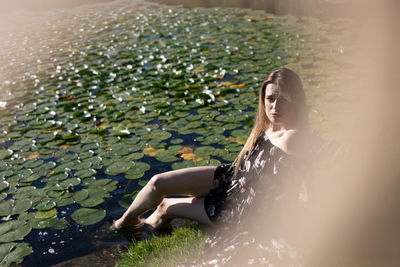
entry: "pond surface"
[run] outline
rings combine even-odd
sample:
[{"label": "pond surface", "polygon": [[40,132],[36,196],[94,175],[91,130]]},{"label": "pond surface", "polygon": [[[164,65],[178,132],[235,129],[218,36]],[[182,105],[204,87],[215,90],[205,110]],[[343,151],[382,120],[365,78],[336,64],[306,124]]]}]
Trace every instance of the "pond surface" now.
[{"label": "pond surface", "polygon": [[[251,128],[260,84],[265,75],[275,68],[286,66],[298,72],[303,79],[310,106],[310,119],[313,127],[323,131],[327,114],[324,109],[343,107],[339,93],[328,89],[338,80],[337,72],[346,62],[346,51],[350,50],[351,34],[344,23],[325,24],[316,19],[299,19],[293,16],[283,17],[247,9],[188,9],[128,1],[118,1],[107,4],[55,10],[49,13],[31,13],[30,23],[15,31],[4,29],[0,46],[0,81],[0,261],[4,264],[23,261],[22,266],[49,266],[94,252],[116,251],[127,243],[120,237],[106,234],[112,218],[117,218],[131,202],[137,192],[155,173],[192,166],[215,165],[232,161],[240,150]],[[79,264],[86,265],[84,258]]]}]

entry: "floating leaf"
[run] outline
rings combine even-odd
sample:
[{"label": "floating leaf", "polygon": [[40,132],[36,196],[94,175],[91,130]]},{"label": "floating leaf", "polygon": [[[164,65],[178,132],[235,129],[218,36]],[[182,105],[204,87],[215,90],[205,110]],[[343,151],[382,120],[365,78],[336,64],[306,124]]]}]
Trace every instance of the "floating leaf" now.
[{"label": "floating leaf", "polygon": [[179,138],[176,138],[170,141],[172,144],[179,144],[183,142],[183,139]]},{"label": "floating leaf", "polygon": [[54,224],[51,225],[51,228],[58,230],[62,230],[67,228],[69,225],[68,221],[64,218],[57,218],[57,220],[55,220]]},{"label": "floating leaf", "polygon": [[127,156],[126,155],[126,159],[132,161],[138,160],[142,158],[143,158],[144,155],[145,154],[141,153],[135,152],[137,153],[133,153]]},{"label": "floating leaf", "polygon": [[47,219],[53,217],[57,212],[58,211],[54,208],[50,210],[40,211],[42,210],[40,210],[35,213],[35,218],[40,219]]},{"label": "floating leaf", "polygon": [[0,192],[4,191],[4,190],[9,188],[9,183],[6,181],[0,181]]},{"label": "floating leaf", "polygon": [[81,182],[81,180],[82,179],[74,177],[76,178],[70,178],[59,183],[59,186],[63,189],[67,189],[71,187],[78,186]]},{"label": "floating leaf", "polygon": [[14,263],[18,264],[22,262],[23,258],[24,257],[32,253],[32,248],[28,246],[30,245],[27,243],[7,243],[3,244],[0,244],[0,266],[8,266]]},{"label": "floating leaf", "polygon": [[0,150],[0,159],[3,160],[8,158],[11,157],[12,153],[13,155],[13,151],[9,149],[5,149],[7,150]]},{"label": "floating leaf", "polygon": [[171,137],[172,135],[172,134],[166,131],[158,130],[153,130],[148,136],[149,139],[160,141],[165,140]]},{"label": "floating leaf", "polygon": [[25,160],[29,160],[38,158],[40,156],[39,152],[36,151],[31,154],[26,158],[25,159]]},{"label": "floating leaf", "polygon": [[9,242],[21,239],[22,238],[29,234],[32,228],[23,221],[17,220],[13,220],[11,221],[7,221],[0,224],[0,242]]},{"label": "floating leaf", "polygon": [[13,200],[15,199],[10,199],[8,200],[2,200],[0,203],[0,216],[4,216],[20,214],[28,210],[32,205],[32,201],[29,199],[21,199]]},{"label": "floating leaf", "polygon": [[52,209],[56,206],[56,203],[55,202],[50,200],[46,200],[46,201],[41,202],[37,204],[36,204],[34,208],[39,211],[48,211]]},{"label": "floating leaf", "polygon": [[105,210],[97,209],[86,208],[82,208],[74,211],[71,216],[72,219],[79,224],[85,226],[94,224],[100,221],[104,218],[106,214]]},{"label": "floating leaf", "polygon": [[74,193],[73,198],[75,202],[79,202],[85,200],[89,195],[89,194],[88,190],[84,189],[81,189],[81,190]]},{"label": "floating leaf", "polygon": [[194,154],[196,154],[202,157],[206,157],[212,155],[215,150],[215,148],[210,146],[202,146],[204,147],[199,147],[194,150]]},{"label": "floating leaf", "polygon": [[92,169],[88,168],[90,169],[85,169],[77,171],[75,174],[75,176],[77,176],[81,178],[87,178],[92,176],[97,173],[96,170]]},{"label": "floating leaf", "polygon": [[117,175],[123,173],[127,171],[131,168],[135,166],[135,163],[134,163],[130,161],[118,161],[120,162],[115,162],[110,165],[106,168],[105,173],[109,175]]},{"label": "floating leaf", "polygon": [[179,159],[175,154],[177,153],[172,153],[169,151],[162,151],[158,153],[157,152],[156,159],[162,162],[170,162],[177,161]]}]

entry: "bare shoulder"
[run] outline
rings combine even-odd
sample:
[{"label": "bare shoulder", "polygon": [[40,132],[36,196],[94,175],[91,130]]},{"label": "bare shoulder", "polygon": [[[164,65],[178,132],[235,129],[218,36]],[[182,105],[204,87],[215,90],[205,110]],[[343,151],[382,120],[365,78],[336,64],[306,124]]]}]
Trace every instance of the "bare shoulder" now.
[{"label": "bare shoulder", "polygon": [[309,149],[309,140],[308,136],[305,131],[291,129],[287,131],[286,131],[284,135],[282,135],[281,143],[281,147],[283,151],[290,155],[292,155],[296,157],[297,158],[304,159],[308,158]]}]

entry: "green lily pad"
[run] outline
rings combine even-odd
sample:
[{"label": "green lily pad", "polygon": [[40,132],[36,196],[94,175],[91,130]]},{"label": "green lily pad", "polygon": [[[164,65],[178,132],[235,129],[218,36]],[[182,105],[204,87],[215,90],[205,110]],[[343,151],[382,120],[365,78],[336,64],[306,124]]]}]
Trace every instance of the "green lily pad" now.
[{"label": "green lily pad", "polygon": [[0,150],[0,159],[3,160],[8,158],[11,157],[12,153],[13,155],[13,151],[10,149],[2,149],[4,150]]},{"label": "green lily pad", "polygon": [[89,194],[88,190],[84,189],[81,189],[81,190],[74,193],[73,198],[75,202],[79,202],[85,200],[89,195]]},{"label": "green lily pad", "polygon": [[2,200],[0,203],[0,216],[5,216],[12,215],[21,214],[31,208],[33,202],[29,199],[21,199],[13,200],[15,199],[11,199],[9,200]]},{"label": "green lily pad", "polygon": [[155,158],[160,161],[163,162],[171,162],[179,160],[178,156],[177,158],[175,154],[176,153],[172,153],[169,151],[161,151],[157,153]]},{"label": "green lily pad", "polygon": [[43,201],[37,204],[36,204],[34,208],[39,211],[48,211],[52,209],[56,206],[56,203],[55,202],[48,199],[45,201]]},{"label": "green lily pad", "polygon": [[125,174],[125,178],[128,179],[132,180],[137,179],[138,179],[144,176],[145,172],[141,171],[142,170],[138,170],[132,169],[134,170],[130,170],[126,173]]},{"label": "green lily pad", "polygon": [[145,172],[149,170],[150,170],[150,165],[144,162],[135,162],[135,166],[133,167],[136,171],[140,171]]},{"label": "green lily pad", "polygon": [[50,210],[40,210],[35,213],[35,218],[40,219],[47,219],[53,217],[55,214],[56,216],[57,210],[54,208]]},{"label": "green lily pad", "polygon": [[126,157],[127,160],[133,161],[138,160],[144,157],[144,154],[143,153],[135,152],[136,153],[132,153],[127,156]]},{"label": "green lily pad", "polygon": [[74,201],[73,197],[67,197],[57,200],[57,206],[62,207],[70,205],[74,203]]},{"label": "green lily pad", "polygon": [[55,221],[50,227],[57,230],[62,230],[68,228],[69,224],[67,220],[64,218],[57,218]]},{"label": "green lily pad", "polygon": [[106,214],[105,210],[99,209],[83,208],[75,210],[70,217],[77,223],[85,226],[94,224],[100,221],[104,218]]},{"label": "green lily pad", "polygon": [[172,145],[173,144],[179,144],[183,142],[183,139],[179,138],[176,138],[170,141]]},{"label": "green lily pad", "polygon": [[132,198],[123,198],[119,200],[118,203],[121,207],[126,209],[129,208],[130,204],[134,201],[133,200]]},{"label": "green lily pad", "polygon": [[9,266],[14,263],[16,264],[20,264],[25,256],[30,255],[33,251],[31,247],[30,248],[28,243],[6,243],[4,244],[0,244],[0,266]]},{"label": "green lily pad", "polygon": [[97,171],[93,169],[82,169],[84,170],[80,170],[75,173],[75,176],[82,178],[87,178],[92,176],[97,173]]},{"label": "green lily pad", "polygon": [[63,189],[67,189],[71,187],[77,186],[81,183],[81,179],[79,178],[73,177],[75,178],[70,178],[59,183],[59,186]]},{"label": "green lily pad", "polygon": [[9,183],[6,181],[0,181],[0,192],[1,192],[9,188]]},{"label": "green lily pad", "polygon": [[79,202],[79,204],[83,207],[94,207],[99,205],[104,202],[104,199],[102,195],[90,195],[89,197]]},{"label": "green lily pad", "polygon": [[215,148],[210,146],[202,146],[204,147],[199,147],[194,150],[194,153],[202,157],[206,157],[212,155],[215,150]]},{"label": "green lily pad", "polygon": [[171,167],[174,170],[185,168],[192,167],[196,166],[194,162],[190,160],[183,160],[185,161],[177,162],[173,163]]},{"label": "green lily pad", "polygon": [[136,165],[134,162],[130,161],[118,161],[120,162],[115,162],[110,165],[106,168],[105,173],[108,175],[117,175],[125,172]]},{"label": "green lily pad", "polygon": [[34,168],[38,167],[44,163],[44,161],[39,159],[40,160],[36,159],[34,159],[26,161],[23,165],[25,168]]},{"label": "green lily pad", "polygon": [[0,242],[9,242],[21,239],[27,235],[31,232],[32,228],[23,221],[17,220],[14,220],[10,221],[4,222],[0,224]]},{"label": "green lily pad", "polygon": [[158,141],[162,141],[168,139],[172,136],[172,134],[166,131],[160,130],[152,130],[147,136],[148,139],[156,140]]},{"label": "green lily pad", "polygon": [[80,163],[74,166],[73,169],[75,170],[90,169],[88,168],[92,167],[92,162],[88,160],[85,160]]},{"label": "green lily pad", "polygon": [[44,218],[36,218],[35,215],[32,219],[31,217],[28,222],[29,226],[33,228],[34,229],[42,229],[51,227],[53,224],[57,222],[58,218],[55,216],[43,219]]},{"label": "green lily pad", "polygon": [[[104,187],[114,181],[111,179],[98,179],[96,180],[95,180],[91,182],[88,185],[89,188],[104,188]],[[117,182],[116,180],[115,182]]]},{"label": "green lily pad", "polygon": [[62,173],[54,174],[53,174],[49,176],[49,180],[56,181],[63,181],[68,178],[69,174],[66,172],[60,172]]}]

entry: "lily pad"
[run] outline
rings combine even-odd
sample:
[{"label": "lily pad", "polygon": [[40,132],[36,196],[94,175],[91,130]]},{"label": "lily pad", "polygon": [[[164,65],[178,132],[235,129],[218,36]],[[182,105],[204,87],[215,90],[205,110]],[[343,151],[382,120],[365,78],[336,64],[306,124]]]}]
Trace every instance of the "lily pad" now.
[{"label": "lily pad", "polygon": [[9,188],[9,183],[6,181],[0,181],[0,192],[1,192]]},{"label": "lily pad", "polygon": [[104,202],[104,197],[101,195],[90,195],[89,197],[79,202],[79,204],[83,207],[94,207],[99,205]]},{"label": "lily pad", "polygon": [[33,250],[32,249],[29,245],[28,243],[6,243],[4,244],[0,244],[0,266],[8,266],[12,264],[13,263],[18,264],[22,262],[23,258],[24,257],[31,254]]},{"label": "lily pad", "polygon": [[115,162],[110,165],[106,168],[105,173],[108,175],[117,175],[123,173],[127,171],[131,168],[135,166],[136,168],[136,164],[131,161],[122,161],[118,162]]},{"label": "lily pad", "polygon": [[194,150],[194,153],[200,156],[205,157],[212,155],[215,150],[215,148],[210,146],[202,146],[204,147],[199,147]]},{"label": "lily pad", "polygon": [[196,166],[194,162],[190,160],[183,160],[185,161],[177,162],[173,163],[171,167],[174,170],[185,168],[192,167]]},{"label": "lily pad", "polygon": [[85,169],[77,171],[75,174],[75,176],[82,178],[87,178],[92,176],[97,173],[97,171],[93,169],[92,169],[88,168],[90,169]]},{"label": "lily pad", "polygon": [[58,200],[57,201],[57,206],[61,207],[70,205],[74,203],[74,201],[73,197],[64,197],[66,198],[62,198]]},{"label": "lily pad", "polygon": [[40,219],[47,219],[53,217],[57,212],[58,211],[54,208],[50,210],[43,210],[45,211],[40,210],[35,213],[35,218]]},{"label": "lily pad", "polygon": [[183,142],[183,139],[179,138],[176,138],[170,141],[172,145],[173,144],[179,144]]},{"label": "lily pad", "polygon": [[21,214],[31,208],[33,202],[29,199],[21,199],[13,200],[15,199],[10,199],[8,200],[2,200],[0,203],[0,216],[5,216],[12,215]]},{"label": "lily pad", "polygon": [[85,200],[89,195],[89,194],[88,190],[84,189],[81,189],[81,190],[74,193],[73,198],[75,202],[79,202]]},{"label": "lily pad", "polygon": [[147,138],[151,139],[152,140],[162,141],[168,139],[172,136],[172,134],[166,131],[158,130],[154,130],[148,134]]},{"label": "lily pad", "polygon": [[137,179],[138,179],[144,176],[145,172],[141,171],[140,169],[138,170],[132,169],[125,173],[125,178],[128,179],[132,180]]},{"label": "lily pad", "polygon": [[64,218],[57,218],[54,223],[50,227],[57,230],[62,230],[68,228],[69,224],[67,220]]},{"label": "lily pad", "polygon": [[142,153],[137,152],[130,154],[127,156],[126,157],[127,160],[133,161],[138,160],[144,157],[144,154]]},{"label": "lily pad", "polygon": [[3,192],[1,193],[0,194],[0,201],[5,200],[3,199],[7,198],[8,194],[7,196],[7,193]]},{"label": "lily pad", "polygon": [[39,211],[48,211],[52,209],[56,206],[56,203],[55,202],[48,199],[48,200],[40,202],[41,203],[36,204],[34,208]]},{"label": "lily pad", "polygon": [[156,159],[162,162],[171,162],[179,160],[179,158],[175,156],[175,153],[171,153],[170,151],[160,151],[160,152],[156,154]]},{"label": "lily pad", "polygon": [[11,155],[13,154],[13,151],[10,149],[3,149],[5,150],[0,150],[0,159],[3,160],[8,158],[12,156]]},{"label": "lily pad", "polygon": [[150,169],[150,165],[144,162],[135,162],[135,166],[133,167],[136,171],[140,171],[145,172],[149,170]]},{"label": "lily pad", "polygon": [[79,178],[73,177],[75,178],[70,178],[59,183],[59,186],[63,189],[67,189],[72,187],[77,186],[81,183],[81,179]]},{"label": "lily pad", "polygon": [[100,209],[84,208],[83,208],[75,210],[70,217],[77,223],[85,226],[94,224],[100,221],[104,218],[106,214],[105,210]]},{"label": "lily pad", "polygon": [[9,242],[21,239],[22,238],[29,234],[32,229],[26,222],[18,220],[14,220],[10,221],[4,222],[0,224],[0,242]]}]

